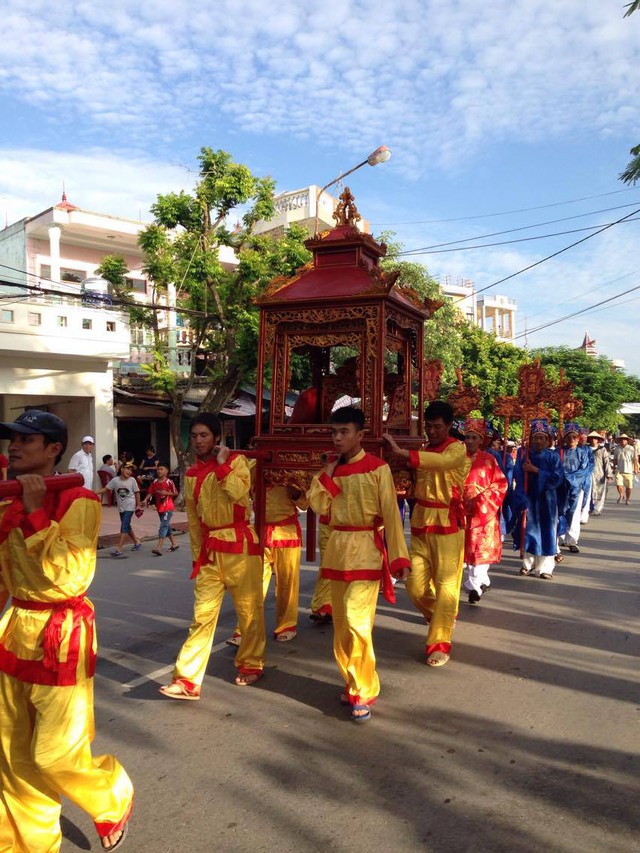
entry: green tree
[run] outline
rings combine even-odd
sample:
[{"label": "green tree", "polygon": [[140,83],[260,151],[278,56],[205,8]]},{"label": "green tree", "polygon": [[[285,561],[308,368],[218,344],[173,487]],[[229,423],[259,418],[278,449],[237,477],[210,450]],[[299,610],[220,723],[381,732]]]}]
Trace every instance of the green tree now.
[{"label": "green tree", "polygon": [[548,347],[532,351],[531,355],[540,360],[550,378],[557,380],[560,368],[564,369],[566,379],[573,383],[575,387],[574,395],[583,402],[584,410],[579,420],[583,424],[591,428],[615,431],[626,419],[618,413],[622,403],[637,401],[640,388],[640,380],[636,377],[615,370],[612,364],[605,356],[594,357],[587,355],[582,349],[571,349],[567,347]]},{"label": "green tree", "polygon": [[[152,210],[155,221],[140,234],[139,243],[145,254],[144,272],[152,281],[158,296],[175,292],[176,307],[188,318],[191,369],[187,376],[177,369],[175,348],[170,331],[146,322],[154,332],[154,362],[146,368],[151,384],[169,397],[172,407],[170,422],[171,436],[181,469],[185,468],[186,452],[181,435],[181,419],[184,400],[194,386],[201,386],[205,393],[199,410],[218,411],[233,394],[241,381],[253,378],[257,359],[258,318],[252,300],[274,276],[291,274],[311,257],[304,247],[302,229],[292,228],[280,239],[252,235],[256,221],[273,217],[273,180],[254,176],[247,166],[233,162],[230,153],[205,147],[201,148],[199,178],[192,193],[181,192],[158,196]],[[224,246],[233,249],[238,264],[224,265],[219,254]],[[245,211],[233,232],[226,227],[227,217],[238,208]]]},{"label": "green tree", "polygon": [[392,232],[383,232],[378,239],[387,245],[387,256],[381,261],[381,267],[387,272],[399,272],[398,287],[412,289],[423,299],[444,300],[444,303],[425,324],[424,341],[425,360],[439,359],[443,364],[442,388],[444,395],[456,386],[456,369],[462,366],[462,334],[467,322],[452,300],[444,297],[439,284],[433,279],[424,265],[417,263],[399,260],[402,245],[394,241]]},{"label": "green tree", "polygon": [[494,334],[488,333],[477,326],[467,323],[462,330],[462,366],[465,383],[477,387],[481,396],[481,410],[482,416],[489,419],[493,418],[493,405],[496,397],[517,394],[518,388],[518,371],[523,364],[531,360],[526,351],[507,342],[498,340]]}]

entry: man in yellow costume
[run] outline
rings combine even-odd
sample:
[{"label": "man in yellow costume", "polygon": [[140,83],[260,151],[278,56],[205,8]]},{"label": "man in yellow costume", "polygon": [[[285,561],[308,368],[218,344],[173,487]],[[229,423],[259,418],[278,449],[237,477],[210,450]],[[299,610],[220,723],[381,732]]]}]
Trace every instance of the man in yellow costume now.
[{"label": "man in yellow costume", "polygon": [[411,532],[411,575],[406,584],[407,591],[417,609],[421,611],[429,624],[426,651],[428,665],[433,667],[445,665],[450,658],[452,633],[457,615],[462,576],[465,532],[465,518],[462,501],[462,491],[470,466],[464,444],[448,435],[453,419],[453,409],[447,402],[435,401],[425,408],[425,430],[429,445],[422,451],[402,450],[391,435],[384,436],[396,454],[408,460],[410,467],[416,469],[415,501]]},{"label": "man in yellow costume", "polygon": [[[333,443],[339,457],[328,463],[313,480],[308,495],[311,508],[317,513],[329,516],[330,534],[322,560],[322,577],[330,581],[334,636],[334,656],[346,687],[340,701],[351,706],[351,720],[359,723],[371,719],[371,706],[378,696],[380,688],[372,640],[372,631],[380,584],[387,600],[395,602],[391,575],[404,579],[408,575],[410,563],[397,505],[394,484],[389,466],[380,458],[365,452],[361,446],[364,431],[364,415],[360,409],[346,406],[333,411],[330,420]],[[381,530],[384,525],[386,545]]]},{"label": "man in yellow costume", "polygon": [[[308,503],[301,491],[292,487],[275,485],[266,487],[265,516],[265,529],[263,565],[263,599],[266,599],[271,578],[275,575],[276,595],[276,621],[274,637],[277,642],[286,642],[295,639],[297,631],[302,533],[298,517],[298,508],[306,509]],[[237,624],[234,633],[230,639],[226,641],[228,645],[239,646],[241,641],[241,630]],[[254,480],[256,467],[254,459],[247,459]]]},{"label": "man in yellow costume", "polygon": [[0,853],[54,853],[60,849],[62,838],[60,825],[61,797],[66,797],[88,813],[93,820],[104,850],[114,851],[125,839],[133,794],[132,782],[116,759],[108,755],[92,757],[91,744],[94,734],[93,681],[96,653],[93,605],[85,596],[94,575],[101,508],[97,496],[81,486],[57,492],[47,491],[44,478],[52,475],[67,445],[67,427],[61,419],[50,413],[30,409],[13,422],[0,424],[0,438],[9,437],[9,463],[12,474],[22,487],[21,497],[0,503],[0,612],[11,596],[10,604],[0,623]]},{"label": "man in yellow costume", "polygon": [[177,658],[172,683],[159,689],[167,698],[198,701],[225,590],[229,590],[235,607],[241,638],[235,661],[238,672],[235,682],[239,687],[254,684],[263,674],[265,655],[265,637],[261,564],[258,538],[250,522],[250,472],[244,455],[231,453],[229,448],[220,444],[221,428],[219,418],[210,412],[194,416],[190,424],[190,439],[197,463],[186,471],[185,499],[193,560],[194,596],[194,615],[188,636]]},{"label": "man in yellow costume", "polygon": [[320,515],[318,519],[318,545],[320,560],[320,565],[310,606],[310,619],[319,625],[332,622],[331,593],[330,580],[322,578],[322,565],[324,552],[331,532],[329,524],[329,515]]}]

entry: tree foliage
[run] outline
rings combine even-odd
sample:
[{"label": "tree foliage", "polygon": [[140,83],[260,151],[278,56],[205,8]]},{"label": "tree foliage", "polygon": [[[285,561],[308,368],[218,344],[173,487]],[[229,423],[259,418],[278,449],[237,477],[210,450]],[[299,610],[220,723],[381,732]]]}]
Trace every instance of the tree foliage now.
[{"label": "tree foliage", "polygon": [[582,349],[571,349],[567,347],[548,347],[535,350],[530,354],[534,357],[539,358],[549,377],[557,380],[560,368],[564,369],[565,378],[575,385],[574,395],[583,401],[584,411],[579,421],[588,428],[615,430],[626,421],[624,417],[618,414],[622,404],[640,399],[640,382],[637,377],[616,371],[611,362],[604,356],[595,357],[587,355]]},{"label": "tree foliage", "polygon": [[[193,191],[159,195],[151,209],[155,221],[140,233],[139,243],[145,254],[144,272],[151,280],[159,297],[175,289],[176,306],[187,316],[191,355],[191,371],[188,376],[177,370],[171,334],[167,328],[154,327],[148,318],[146,325],[154,329],[154,360],[147,370],[151,384],[171,397],[173,412],[171,426],[172,437],[180,463],[185,463],[179,423],[184,399],[195,385],[205,386],[206,391],[200,410],[219,410],[234,393],[240,382],[254,377],[257,358],[258,313],[252,301],[275,275],[290,275],[310,257],[302,242],[307,233],[298,227],[292,227],[279,239],[251,234],[257,220],[270,219],[274,212],[273,198],[274,182],[269,178],[254,176],[247,166],[234,162],[228,152],[203,147],[199,156],[199,178]],[[227,218],[239,208],[243,211],[241,220],[233,230],[228,229]],[[226,265],[220,257],[226,246],[234,251],[236,262]]]}]

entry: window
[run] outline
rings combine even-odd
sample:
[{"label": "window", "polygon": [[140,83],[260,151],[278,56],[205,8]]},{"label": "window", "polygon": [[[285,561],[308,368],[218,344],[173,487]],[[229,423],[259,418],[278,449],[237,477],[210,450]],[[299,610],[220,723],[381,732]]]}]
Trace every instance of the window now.
[{"label": "window", "polygon": [[144,279],[139,279],[127,278],[126,280],[128,285],[129,285],[134,293],[147,293],[147,281]]},{"label": "window", "polygon": [[65,316],[60,316],[60,314],[57,318],[57,323],[58,327],[66,328],[68,325],[68,318]]},{"label": "window", "polygon": [[6,309],[2,309],[0,313],[0,322],[7,323],[14,323],[14,314],[13,310]]},{"label": "window", "polygon": [[37,312],[28,312],[28,326],[41,326],[41,314]]},{"label": "window", "polygon": [[82,329],[85,330],[91,330],[92,328],[92,321],[91,319],[83,318],[82,321]]},{"label": "window", "polygon": [[116,322],[114,321],[107,321],[106,324],[106,331],[109,332],[115,332],[116,330]]},{"label": "window", "polygon": [[51,278],[51,266],[47,265],[41,264],[40,269],[40,278],[50,280]]},{"label": "window", "polygon": [[67,268],[61,268],[61,280],[67,282],[71,282],[80,283],[86,276],[86,272],[82,270],[73,269]]}]

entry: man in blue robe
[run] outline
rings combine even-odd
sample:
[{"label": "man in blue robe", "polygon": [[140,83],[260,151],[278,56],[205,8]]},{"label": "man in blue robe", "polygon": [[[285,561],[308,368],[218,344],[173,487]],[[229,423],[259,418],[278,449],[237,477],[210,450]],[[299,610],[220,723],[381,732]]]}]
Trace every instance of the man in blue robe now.
[{"label": "man in blue robe", "polygon": [[558,515],[557,490],[564,480],[563,466],[558,453],[550,449],[551,429],[547,419],[536,419],[531,423],[530,445],[528,455],[521,447],[516,462],[514,472],[515,489],[512,493],[511,505],[513,512],[512,527],[515,550],[520,549],[522,543],[523,513],[526,517],[524,533],[524,555],[520,574],[532,575],[545,579],[552,579],[557,549],[557,531]]},{"label": "man in blue robe", "polygon": [[592,467],[587,448],[579,445],[579,433],[580,427],[575,423],[569,423],[565,425],[564,436],[563,463],[565,478],[564,487],[559,496],[560,513],[558,531],[560,545],[568,547],[570,552],[579,554],[580,523],[584,494],[591,479]]},{"label": "man in blue robe", "polygon": [[589,519],[589,515],[593,510],[592,484],[593,478],[593,472],[595,468],[595,457],[594,452],[588,441],[589,430],[585,427],[581,427],[579,437],[579,446],[586,450],[589,460],[589,473],[586,479],[585,486],[583,493],[582,509],[580,518],[581,524],[587,524]]}]

